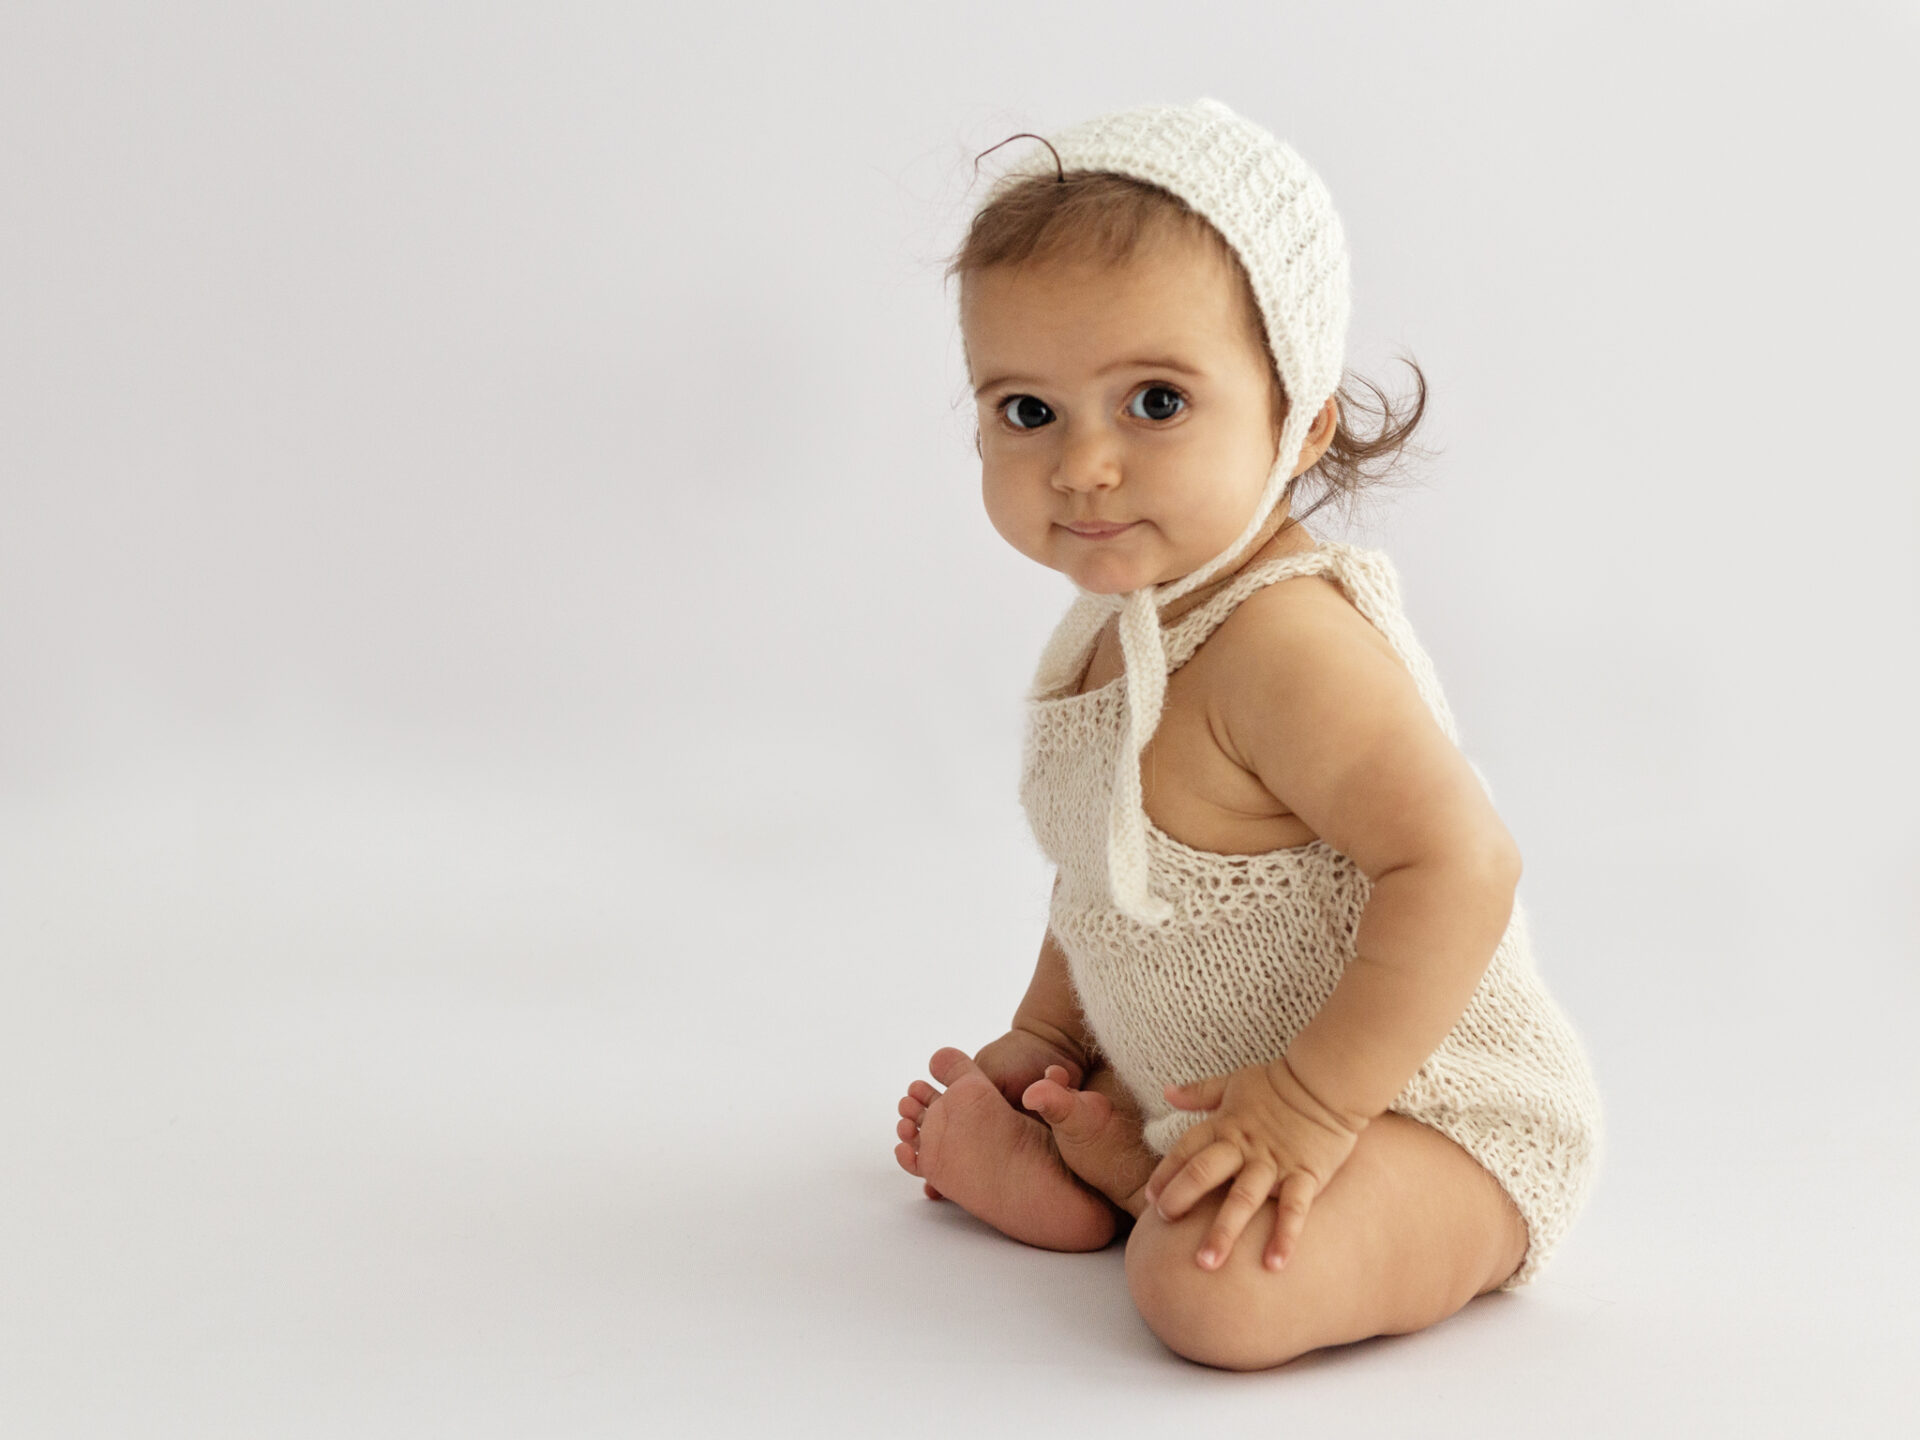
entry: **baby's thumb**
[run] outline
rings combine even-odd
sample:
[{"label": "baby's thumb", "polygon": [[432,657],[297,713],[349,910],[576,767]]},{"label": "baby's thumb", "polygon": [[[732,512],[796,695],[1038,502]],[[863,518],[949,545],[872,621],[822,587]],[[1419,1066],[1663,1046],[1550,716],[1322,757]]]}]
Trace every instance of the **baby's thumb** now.
[{"label": "baby's thumb", "polygon": [[1022,1095],[1020,1103],[1051,1125],[1062,1124],[1073,1115],[1074,1107],[1074,1096],[1063,1089],[1060,1083],[1049,1076],[1034,1082]]},{"label": "baby's thumb", "polygon": [[1210,1110],[1218,1107],[1224,1095],[1226,1076],[1216,1076],[1179,1086],[1167,1086],[1163,1092],[1169,1102],[1177,1108],[1188,1110]]}]

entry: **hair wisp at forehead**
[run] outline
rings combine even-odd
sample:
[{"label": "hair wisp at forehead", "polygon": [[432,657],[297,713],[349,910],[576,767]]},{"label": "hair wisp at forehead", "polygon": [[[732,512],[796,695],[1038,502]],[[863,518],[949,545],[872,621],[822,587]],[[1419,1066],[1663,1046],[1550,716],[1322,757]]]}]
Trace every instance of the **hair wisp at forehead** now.
[{"label": "hair wisp at forehead", "polygon": [[1078,171],[1058,179],[1051,176],[1028,176],[1002,188],[998,195],[976,211],[961,245],[946,268],[946,276],[960,278],[985,269],[1029,263],[1122,264],[1134,257],[1144,243],[1172,232],[1203,239],[1232,261],[1235,270],[1244,280],[1244,268],[1219,233],[1182,200],[1160,187],[1108,172]]}]

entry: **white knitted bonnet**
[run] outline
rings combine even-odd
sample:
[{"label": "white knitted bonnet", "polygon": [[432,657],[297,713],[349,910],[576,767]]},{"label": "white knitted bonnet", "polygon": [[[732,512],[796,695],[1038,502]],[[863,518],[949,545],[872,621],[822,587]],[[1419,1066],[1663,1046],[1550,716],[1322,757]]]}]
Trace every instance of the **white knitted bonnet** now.
[{"label": "white knitted bonnet", "polygon": [[[1107,850],[1112,903],[1137,921],[1156,923],[1172,918],[1172,905],[1149,890],[1146,827],[1139,777],[1140,756],[1159,724],[1165,696],[1166,660],[1159,610],[1235,564],[1252,543],[1284,494],[1310,427],[1341,379],[1350,306],[1349,262],[1342,229],[1326,187],[1293,149],[1216,99],[1201,99],[1189,105],[1148,106],[1094,118],[1049,138],[1064,171],[1108,171],[1156,185],[1178,196],[1215,227],[1245,267],[1288,402],[1275,461],[1260,499],[1239,538],[1213,559],[1180,579],[1117,596],[1081,590],[1042,654],[1032,693],[1036,699],[1066,685],[1109,615],[1119,609],[1129,724],[1115,779]],[[982,207],[1026,175],[1056,175],[1053,153],[1034,145],[987,190]]]}]

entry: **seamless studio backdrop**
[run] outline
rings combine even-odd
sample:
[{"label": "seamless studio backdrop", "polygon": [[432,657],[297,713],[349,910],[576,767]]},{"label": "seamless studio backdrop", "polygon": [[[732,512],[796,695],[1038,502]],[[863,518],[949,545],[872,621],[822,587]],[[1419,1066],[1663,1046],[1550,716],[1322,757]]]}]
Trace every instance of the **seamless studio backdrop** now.
[{"label": "seamless studio backdrop", "polygon": [[[0,17],[0,1432],[21,1436],[969,1435],[990,1424],[1350,1435],[1895,1434],[1914,1413],[1916,920],[1913,92],[1920,28],[1912,5],[1140,5],[6,5]],[[1000,542],[982,514],[956,325],[939,269],[965,218],[975,152],[1111,108],[1214,94],[1292,142],[1328,180],[1354,249],[1353,370],[1399,390],[1409,352],[1431,379],[1430,463],[1345,524],[1330,507],[1309,528],[1390,551],[1475,759],[1519,843],[1542,974],[1589,1046],[1608,1106],[1607,1168],[1565,1247],[1539,1281],[1417,1335],[1361,1343],[1258,1377],[1202,1371],[1161,1350],[1128,1303],[1119,1256],[1031,1252],[924,1198],[891,1159],[894,1100],[940,1044],[975,1048],[1005,1028],[1041,941],[1049,878],[1016,803],[1021,692],[1071,589]]]}]

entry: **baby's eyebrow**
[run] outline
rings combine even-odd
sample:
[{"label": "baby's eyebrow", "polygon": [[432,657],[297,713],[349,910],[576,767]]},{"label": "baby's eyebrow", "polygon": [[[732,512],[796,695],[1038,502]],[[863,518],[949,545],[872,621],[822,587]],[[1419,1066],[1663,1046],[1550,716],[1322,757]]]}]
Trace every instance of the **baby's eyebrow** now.
[{"label": "baby's eyebrow", "polygon": [[[1166,356],[1149,356],[1118,360],[1094,373],[1101,376],[1124,368],[1142,368],[1174,371],[1198,378],[1204,378],[1206,372],[1178,358]],[[976,397],[1000,385],[1026,381],[1032,377],[1010,374],[995,377],[978,385],[973,392]]]}]

